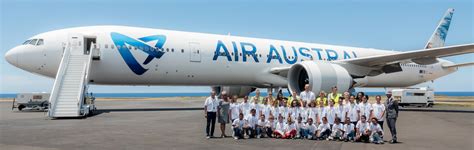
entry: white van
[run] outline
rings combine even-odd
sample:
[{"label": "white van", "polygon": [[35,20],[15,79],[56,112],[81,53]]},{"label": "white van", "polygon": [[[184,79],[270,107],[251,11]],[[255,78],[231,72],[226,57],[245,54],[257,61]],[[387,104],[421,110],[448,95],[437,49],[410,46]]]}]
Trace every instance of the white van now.
[{"label": "white van", "polygon": [[18,93],[16,97],[13,102],[12,109],[17,108],[18,108],[19,111],[21,111],[26,108],[42,110],[48,109],[50,93]]},{"label": "white van", "polygon": [[393,89],[392,91],[392,95],[395,99],[400,100],[399,105],[400,106],[415,106],[422,107],[420,106],[428,107],[432,107],[434,104],[435,99],[434,98],[434,93],[433,89],[427,88],[407,88],[405,89]]}]

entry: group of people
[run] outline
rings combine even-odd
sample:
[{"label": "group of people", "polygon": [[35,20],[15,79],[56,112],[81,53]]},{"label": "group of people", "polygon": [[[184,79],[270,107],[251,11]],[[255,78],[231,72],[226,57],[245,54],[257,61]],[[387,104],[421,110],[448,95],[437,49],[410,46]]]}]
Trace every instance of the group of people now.
[{"label": "group of people", "polygon": [[226,124],[231,124],[233,129],[232,136],[235,139],[258,138],[305,139],[316,140],[334,140],[360,142],[370,142],[378,144],[384,144],[384,135],[383,128],[384,120],[386,120],[392,135],[392,139],[389,143],[397,143],[395,123],[398,116],[398,103],[391,96],[391,92],[387,92],[387,101],[385,104],[381,102],[382,97],[379,95],[375,96],[376,102],[371,105],[368,101],[369,97],[362,92],[352,95],[348,91],[342,94],[338,93],[337,87],[333,87],[331,92],[327,94],[322,90],[317,97],[311,90],[309,85],[305,85],[305,90],[298,94],[294,92],[286,99],[280,90],[275,99],[270,91],[266,97],[261,96],[257,88],[256,95],[250,98],[246,95],[243,99],[243,102],[237,103],[237,95],[231,96],[227,95],[227,91],[222,92],[219,99],[216,95],[215,91],[211,91],[211,96],[207,98],[204,105],[205,115],[207,119],[206,132],[208,138],[213,138],[214,126],[216,119],[220,123],[221,137],[229,137],[225,134]]}]

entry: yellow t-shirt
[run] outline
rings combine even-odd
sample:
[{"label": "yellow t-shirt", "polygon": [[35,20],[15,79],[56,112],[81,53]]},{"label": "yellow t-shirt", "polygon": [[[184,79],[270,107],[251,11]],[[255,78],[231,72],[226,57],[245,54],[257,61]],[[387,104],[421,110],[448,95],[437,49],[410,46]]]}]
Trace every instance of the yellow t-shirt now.
[{"label": "yellow t-shirt", "polygon": [[[317,104],[315,105],[320,106],[321,101],[321,97],[318,97],[316,100],[316,101]],[[324,106],[328,106],[327,100],[328,99],[324,97],[322,100],[324,104]]]}]

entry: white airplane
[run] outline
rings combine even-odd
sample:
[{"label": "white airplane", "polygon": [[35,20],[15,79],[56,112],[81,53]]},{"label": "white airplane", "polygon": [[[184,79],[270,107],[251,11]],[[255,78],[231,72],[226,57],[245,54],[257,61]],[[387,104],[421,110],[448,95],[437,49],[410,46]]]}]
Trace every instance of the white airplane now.
[{"label": "white airplane", "polygon": [[[329,91],[333,86],[337,86],[340,90],[351,90],[357,87],[406,87],[433,80],[454,72],[460,67],[474,64],[473,62],[457,64],[439,58],[450,56],[474,53],[474,43],[451,46],[443,46],[454,10],[448,9],[429,40],[424,49],[404,52],[352,47],[243,37],[143,28],[119,26],[93,26],[63,29],[42,33],[31,37],[22,44],[11,49],[5,55],[6,60],[12,65],[27,71],[53,78],[62,76],[57,74],[67,45],[72,43],[80,47],[78,51],[84,54],[92,53],[96,55],[90,65],[88,80],[90,84],[109,85],[208,85],[216,89],[225,90],[232,95],[236,94],[240,96],[247,95],[256,88],[271,88],[282,87],[298,92],[302,91],[305,84],[309,84],[313,92],[317,93],[322,90]],[[90,52],[91,48],[97,51]]]}]

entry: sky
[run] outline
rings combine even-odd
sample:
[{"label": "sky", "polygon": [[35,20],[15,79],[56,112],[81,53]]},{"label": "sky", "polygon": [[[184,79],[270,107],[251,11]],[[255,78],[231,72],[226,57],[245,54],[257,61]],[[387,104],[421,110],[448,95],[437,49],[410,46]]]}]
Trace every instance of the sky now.
[{"label": "sky", "polygon": [[[229,34],[241,36],[306,42],[403,51],[422,49],[431,35],[444,12],[449,8],[454,8],[455,10],[445,45],[454,45],[470,43],[474,43],[474,5],[472,0],[439,0],[435,1],[429,0],[414,1],[410,0],[383,1],[375,0],[366,1],[362,0],[345,1],[339,0],[317,1],[300,1],[290,0],[286,1],[272,0],[256,1],[252,0],[224,1],[171,0],[167,1],[143,0],[130,0],[126,1],[114,0],[101,1],[97,0],[64,1],[56,0],[0,0],[0,11],[0,93],[37,92],[50,92],[54,81],[53,79],[29,73],[7,63],[3,56],[8,50],[20,44],[30,37],[43,32],[72,27],[99,25],[121,25],[218,34]],[[454,73],[436,80],[418,86],[429,86],[438,91],[474,91],[474,67],[465,67]],[[189,87],[173,86],[100,86],[91,85],[89,91],[97,93],[120,93],[205,92],[209,91],[209,87],[203,86]],[[456,63],[469,62],[474,62],[474,54],[449,57],[447,59]],[[364,89],[368,91],[381,91],[382,89]]]}]

